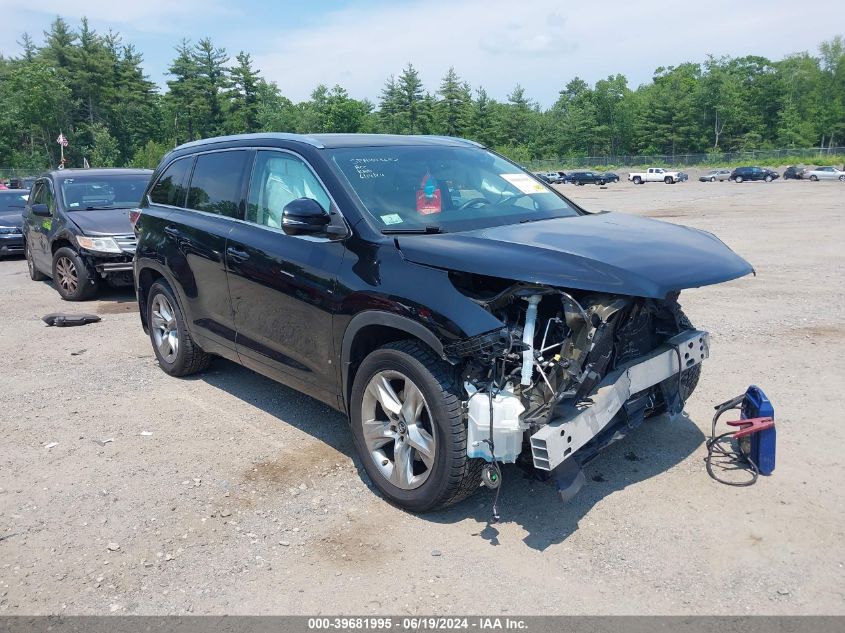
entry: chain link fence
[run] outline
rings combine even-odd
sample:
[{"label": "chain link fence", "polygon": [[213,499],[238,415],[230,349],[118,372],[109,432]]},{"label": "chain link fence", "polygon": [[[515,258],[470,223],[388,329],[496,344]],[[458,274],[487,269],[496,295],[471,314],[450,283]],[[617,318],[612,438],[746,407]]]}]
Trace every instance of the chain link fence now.
[{"label": "chain link fence", "polygon": [[845,162],[845,147],[759,150],[717,153],[682,154],[664,155],[626,155],[579,157],[563,157],[555,159],[532,160],[525,163],[527,168],[534,171],[548,171],[564,168],[631,167],[638,166],[670,166],[687,167],[699,165],[716,166],[731,166],[743,164],[761,164],[771,166],[779,166],[792,163],[802,163],[811,164],[820,160],[840,159]]}]

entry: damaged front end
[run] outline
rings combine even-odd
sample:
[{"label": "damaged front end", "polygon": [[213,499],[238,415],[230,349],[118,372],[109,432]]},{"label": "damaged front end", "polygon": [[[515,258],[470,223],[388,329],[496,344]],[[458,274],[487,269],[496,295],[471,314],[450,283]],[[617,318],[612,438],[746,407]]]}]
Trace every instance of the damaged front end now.
[{"label": "damaged front end", "polygon": [[517,462],[557,481],[563,499],[571,497],[584,481],[580,468],[608,444],[640,425],[645,418],[664,412],[677,414],[697,384],[701,363],[708,355],[708,333],[694,329],[679,307],[677,292],[660,299],[571,290],[521,282],[515,283],[468,273],[450,273],[451,282],[458,290],[499,319],[503,328],[445,346],[444,353],[462,367],[468,432],[467,455],[493,464]]}]

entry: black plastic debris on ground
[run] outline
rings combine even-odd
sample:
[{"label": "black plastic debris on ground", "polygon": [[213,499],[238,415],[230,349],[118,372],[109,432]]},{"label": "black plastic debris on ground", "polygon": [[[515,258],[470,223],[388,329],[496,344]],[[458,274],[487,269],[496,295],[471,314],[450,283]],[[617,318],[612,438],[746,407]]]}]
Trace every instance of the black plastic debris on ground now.
[{"label": "black plastic debris on ground", "polygon": [[86,325],[92,323],[96,323],[102,321],[99,316],[91,314],[73,314],[52,313],[41,318],[49,326],[66,327]]}]

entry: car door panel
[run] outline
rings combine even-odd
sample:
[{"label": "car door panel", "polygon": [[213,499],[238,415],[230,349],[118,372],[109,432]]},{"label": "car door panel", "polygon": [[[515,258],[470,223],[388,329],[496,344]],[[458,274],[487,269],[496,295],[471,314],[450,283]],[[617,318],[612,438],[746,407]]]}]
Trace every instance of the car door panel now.
[{"label": "car door panel", "polygon": [[[264,364],[301,382],[330,391],[336,389],[336,373],[332,361],[335,355],[332,342],[332,316],[336,308],[335,287],[337,274],[345,251],[343,243],[323,237],[293,236],[285,234],[280,225],[283,205],[296,197],[311,197],[318,200],[324,208],[332,204],[311,170],[300,157],[283,152],[259,151],[255,161],[246,222],[238,222],[228,237],[226,253],[230,289],[239,355]],[[286,178],[300,182],[288,191]]]}]

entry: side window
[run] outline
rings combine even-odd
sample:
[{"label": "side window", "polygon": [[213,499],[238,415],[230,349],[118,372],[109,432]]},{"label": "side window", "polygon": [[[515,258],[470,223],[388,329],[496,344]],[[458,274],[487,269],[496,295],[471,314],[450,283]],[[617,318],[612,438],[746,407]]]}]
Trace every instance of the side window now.
[{"label": "side window", "polygon": [[170,164],[167,168],[161,175],[149,194],[150,199],[152,203],[174,206],[183,206],[185,198],[185,184],[186,176],[191,164],[192,157],[186,157],[177,160]]},{"label": "side window", "polygon": [[243,178],[249,152],[244,150],[224,151],[198,155],[188,194],[188,208],[235,218],[239,218],[242,193]]},{"label": "side window", "polygon": [[32,193],[28,202],[32,205],[38,204],[43,202],[43,192],[44,188],[41,183],[35,183],[33,187]]},{"label": "side window", "polygon": [[316,200],[326,211],[330,211],[330,199],[320,183],[304,161],[293,155],[272,151],[258,151],[255,161],[250,186],[246,220],[252,222],[272,227],[280,227],[283,208],[292,201],[304,197]]}]

